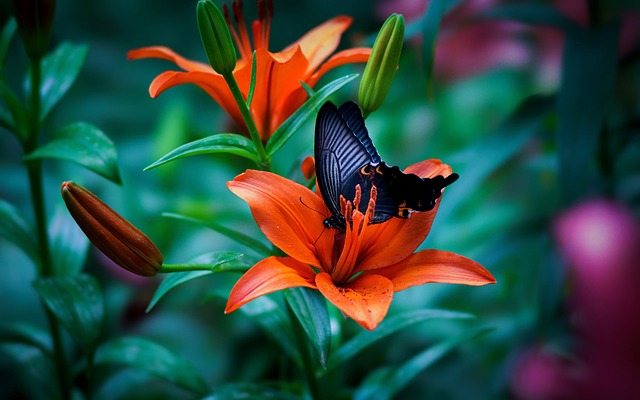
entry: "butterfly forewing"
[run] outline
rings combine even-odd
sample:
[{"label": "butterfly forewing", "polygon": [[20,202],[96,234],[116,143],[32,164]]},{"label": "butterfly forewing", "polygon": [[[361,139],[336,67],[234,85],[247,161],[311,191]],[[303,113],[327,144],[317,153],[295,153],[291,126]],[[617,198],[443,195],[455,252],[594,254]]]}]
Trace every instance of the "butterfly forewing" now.
[{"label": "butterfly forewing", "polygon": [[352,103],[355,108],[346,108],[339,111],[332,103],[326,102],[319,112],[316,122],[315,143],[316,174],[323,198],[332,215],[340,215],[339,198],[343,191],[343,187],[361,167],[372,162],[373,158],[365,145],[353,131],[349,124],[362,132],[363,128],[369,144],[375,155],[379,159],[364,127],[364,122],[358,122],[357,118],[362,119],[358,106]]}]

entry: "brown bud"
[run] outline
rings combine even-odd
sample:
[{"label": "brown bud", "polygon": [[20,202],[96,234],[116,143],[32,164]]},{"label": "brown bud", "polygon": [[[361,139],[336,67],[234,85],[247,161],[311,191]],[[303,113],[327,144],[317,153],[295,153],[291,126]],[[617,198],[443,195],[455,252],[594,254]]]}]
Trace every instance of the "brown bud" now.
[{"label": "brown bud", "polygon": [[163,257],[156,245],[141,231],[108,206],[92,193],[84,188],[72,182],[64,182],[61,187],[62,196],[70,213],[78,225],[93,244],[109,258],[123,268],[135,274],[148,277],[156,274],[162,265]]},{"label": "brown bud", "polygon": [[40,60],[45,53],[48,47],[56,4],[56,0],[13,0],[14,11],[19,33],[22,39],[28,55],[32,60]]}]

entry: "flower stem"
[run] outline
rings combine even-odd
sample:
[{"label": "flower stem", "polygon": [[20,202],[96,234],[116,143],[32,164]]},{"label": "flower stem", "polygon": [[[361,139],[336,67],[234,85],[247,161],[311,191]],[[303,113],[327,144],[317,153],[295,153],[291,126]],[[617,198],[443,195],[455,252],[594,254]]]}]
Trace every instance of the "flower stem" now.
[{"label": "flower stem", "polygon": [[290,305],[287,302],[287,311],[292,324],[298,347],[302,360],[304,371],[311,397],[314,400],[321,400],[322,397],[311,355],[307,336],[301,324]]},{"label": "flower stem", "polygon": [[171,273],[178,272],[199,271],[211,271],[212,269],[211,264],[167,264],[163,263],[158,273]]},{"label": "flower stem", "polygon": [[257,152],[260,162],[259,167],[266,171],[270,170],[270,163],[256,126],[251,114],[250,110],[232,73],[228,73],[223,76],[238,106]]},{"label": "flower stem", "polygon": [[[40,259],[39,276],[43,278],[54,276],[54,272],[52,267],[47,229],[47,224],[43,186],[42,162],[38,160],[32,160],[27,164],[37,235],[38,248]],[[53,342],[56,368],[63,399],[70,399],[72,391],[70,377],[61,337],[61,327],[52,312],[43,304],[45,309]],[[30,100],[31,122],[29,137],[25,145],[25,153],[30,153],[37,148],[40,130],[40,112],[41,104],[40,93],[41,73],[40,60],[31,62],[31,96]]]}]

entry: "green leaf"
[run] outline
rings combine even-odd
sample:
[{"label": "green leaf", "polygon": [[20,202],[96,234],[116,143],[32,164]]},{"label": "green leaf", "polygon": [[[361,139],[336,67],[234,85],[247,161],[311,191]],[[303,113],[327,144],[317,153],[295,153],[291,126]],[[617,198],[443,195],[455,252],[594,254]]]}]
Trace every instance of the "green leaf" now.
[{"label": "green leaf", "polygon": [[117,184],[122,184],[117,164],[117,152],[114,143],[103,132],[93,125],[81,122],[77,122],[67,126],[58,132],[53,140],[37,149],[23,158],[26,160],[49,159],[58,159],[75,162]]},{"label": "green leaf", "polygon": [[95,366],[111,366],[115,365],[128,367],[137,370],[144,371],[200,395],[208,394],[210,390],[208,385],[192,364],[158,344],[143,338],[125,337],[102,343],[96,351],[94,362]]},{"label": "green leaf", "polygon": [[312,96],[292,115],[276,130],[268,141],[266,147],[266,152],[269,159],[298,131],[311,116],[315,114],[317,110],[321,105],[330,95],[356,78],[359,74],[351,74],[337,79],[329,83],[319,90]]},{"label": "green leaf", "polygon": [[304,330],[309,340],[316,365],[320,365],[325,368],[328,360],[331,342],[331,329],[328,311],[325,299],[318,291],[307,288],[292,288],[285,291],[285,298]]},{"label": "green leaf", "polygon": [[37,244],[35,238],[36,236],[33,227],[29,224],[20,211],[11,204],[1,199],[0,200],[0,236],[13,243],[21,249],[38,265],[40,261]]},{"label": "green leaf", "polygon": [[296,347],[296,339],[293,333],[290,321],[279,305],[273,300],[266,296],[261,296],[242,306],[239,310],[253,321],[260,325],[263,330],[268,337],[282,348],[285,354],[299,366],[301,366],[301,360],[300,355]]},{"label": "green leaf", "polygon": [[387,367],[376,371],[365,379],[355,394],[354,399],[359,400],[384,400],[392,398],[413,379],[419,374],[439,360],[448,353],[463,343],[487,333],[491,329],[483,329],[470,334],[466,334],[453,338],[444,340],[434,345],[429,347],[398,367]]},{"label": "green leaf", "polygon": [[[7,22],[2,30],[2,32],[0,35],[0,71],[4,71],[4,67],[6,64],[8,54],[12,39],[15,33],[17,28],[17,24],[15,18],[11,17]],[[4,75],[3,72],[0,77]]]},{"label": "green leaf", "polygon": [[603,26],[574,30],[566,35],[563,59],[561,85],[557,101],[558,118],[556,136],[559,160],[558,167],[559,182],[565,202],[569,203],[598,192],[598,172],[596,168],[596,153],[600,136],[605,124],[605,118],[612,102],[617,66],[617,55],[621,21],[617,19]]},{"label": "green leaf", "polygon": [[29,134],[29,130],[30,124],[28,114],[20,101],[3,79],[0,79],[0,97],[4,100],[11,115],[11,119],[7,119],[8,115],[5,111],[3,119],[6,121],[2,123],[9,130],[16,134],[17,138],[24,144]]},{"label": "green leaf", "polygon": [[[229,383],[216,386],[212,395],[202,400],[236,400],[241,399],[264,400],[300,400],[300,395],[286,392],[282,390],[278,387],[278,383],[270,383]],[[286,382],[280,384],[286,388]]]},{"label": "green leaf", "polygon": [[[439,214],[442,219],[446,218],[468,199],[468,193],[473,193],[497,170],[515,156],[528,142],[533,136],[542,130],[546,117],[552,113],[556,98],[552,96],[533,96],[524,101],[518,108],[492,135],[448,158],[448,162],[452,165],[456,165],[456,170],[460,175],[460,185],[453,185],[447,188],[447,207],[440,207]],[[483,154],[483,162],[477,162],[477,154]],[[466,163],[459,160],[466,160]]]},{"label": "green leaf", "polygon": [[69,333],[80,344],[89,358],[93,353],[102,327],[104,316],[104,307],[102,295],[98,281],[94,277],[84,274],[74,276],[45,278],[37,279],[34,283],[34,287],[47,307],[56,317]]},{"label": "green leaf", "polygon": [[416,310],[406,312],[388,317],[372,332],[363,331],[341,346],[331,357],[327,366],[327,371],[333,370],[347,361],[369,346],[390,335],[413,325],[427,320],[436,319],[468,319],[474,316],[470,314],[445,310]]},{"label": "green leaf", "polygon": [[578,27],[577,24],[553,7],[542,3],[522,3],[518,4],[503,4],[483,10],[477,14],[476,18],[496,19],[500,20],[513,21],[539,26],[546,26],[558,28],[566,32]]},{"label": "green leaf", "polygon": [[3,323],[0,327],[0,342],[5,343],[19,343],[32,346],[38,348],[44,355],[53,356],[51,335],[49,333],[29,324],[18,322],[14,322],[12,323]]},{"label": "green leaf", "polygon": [[156,305],[161,298],[174,288],[192,280],[219,272],[226,272],[225,268],[219,269],[229,263],[237,265],[239,263],[232,263],[241,257],[242,253],[230,251],[217,251],[202,255],[193,259],[191,263],[198,264],[205,264],[210,265],[210,271],[196,271],[172,273],[167,276],[158,287],[146,310],[147,313]]},{"label": "green leaf", "polygon": [[250,83],[249,90],[246,103],[248,108],[250,109],[255,89],[257,72],[256,64],[257,62],[256,52],[255,49],[252,55],[252,65]]},{"label": "green leaf", "polygon": [[37,348],[27,344],[17,343],[0,344],[0,352],[5,353],[18,364],[17,371],[21,379],[22,386],[29,395],[29,398],[38,399],[47,399],[56,400],[61,399],[57,374],[52,361]]},{"label": "green leaf", "polygon": [[432,78],[431,78],[435,56],[435,50],[437,38],[439,33],[440,25],[442,18],[445,13],[445,0],[433,0],[430,1],[423,18],[422,31],[422,46],[421,57],[428,87],[431,87]]},{"label": "green leaf", "polygon": [[261,242],[251,237],[240,232],[209,221],[190,217],[172,213],[162,213],[163,216],[188,222],[208,228],[224,235],[240,244],[241,244],[263,256],[272,256],[272,250]]},{"label": "green leaf", "polygon": [[[40,118],[42,122],[49,113],[62,97],[66,94],[77,78],[86,59],[88,51],[88,45],[76,45],[66,42],[60,45],[57,49],[45,57],[42,61],[42,74],[40,90],[41,98],[41,109]],[[31,93],[31,87],[30,74],[27,76],[25,93]]]},{"label": "green leaf", "polygon": [[178,147],[144,169],[145,171],[159,166],[171,161],[186,157],[204,154],[221,153],[227,153],[237,155],[246,158],[255,162],[259,160],[253,143],[247,138],[238,134],[228,133],[220,133],[191,142]]},{"label": "green leaf", "polygon": [[59,277],[75,275],[81,272],[85,261],[89,245],[89,241],[82,231],[75,222],[68,212],[60,210],[55,215],[50,222],[48,231],[50,240],[51,260],[53,264],[53,271],[54,275]]}]

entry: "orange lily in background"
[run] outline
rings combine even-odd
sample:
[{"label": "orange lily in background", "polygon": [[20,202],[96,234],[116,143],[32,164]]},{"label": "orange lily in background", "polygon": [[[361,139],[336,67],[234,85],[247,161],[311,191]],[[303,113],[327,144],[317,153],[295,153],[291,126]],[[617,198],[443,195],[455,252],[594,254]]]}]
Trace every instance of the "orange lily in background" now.
[{"label": "orange lily in background", "polygon": [[[306,287],[319,290],[331,303],[366,329],[373,330],[385,317],[395,292],[431,282],[476,285],[495,283],[495,277],[477,262],[451,252],[436,250],[415,251],[429,233],[439,204],[431,211],[414,213],[409,219],[394,218],[381,224],[370,224],[375,206],[375,189],[372,193],[365,215],[358,210],[359,197],[342,202],[342,212],[350,221],[344,235],[337,235],[335,230],[324,228],[323,221],[329,212],[321,196],[301,185],[280,176],[268,172],[249,170],[228,183],[229,189],[248,203],[259,227],[271,242],[289,256],[283,257],[272,256],[260,261],[241,277],[231,291],[225,311],[229,313],[257,297],[279,290],[294,287]],[[411,166],[404,171],[422,177],[449,176],[452,168],[438,160],[427,160]]]},{"label": "orange lily in background", "polygon": [[[240,57],[233,72],[245,100],[249,92],[252,68],[252,59],[254,48],[256,53],[256,85],[250,109],[262,141],[266,143],[274,131],[307,100],[307,94],[300,82],[305,83],[312,88],[326,72],[338,66],[351,63],[368,61],[371,48],[354,48],[341,51],[329,57],[337,48],[342,35],[352,23],[352,17],[339,16],[327,21],[308,32],[298,40],[280,52],[272,52],[268,50],[269,36],[273,11],[272,0],[258,0],[259,19],[254,21],[252,25],[254,47],[252,47],[243,15],[241,1],[232,3],[234,17],[238,28],[233,27],[226,4],[223,9],[227,22],[237,46]],[[150,95],[154,98],[167,89],[180,84],[193,83],[205,90],[227,113],[246,134],[247,130],[239,109],[222,75],[217,73],[207,64],[185,59],[167,47],[155,46],[133,50],[128,53],[128,59],[159,58],[172,61],[185,71],[165,71],[155,78],[149,88]]]}]

